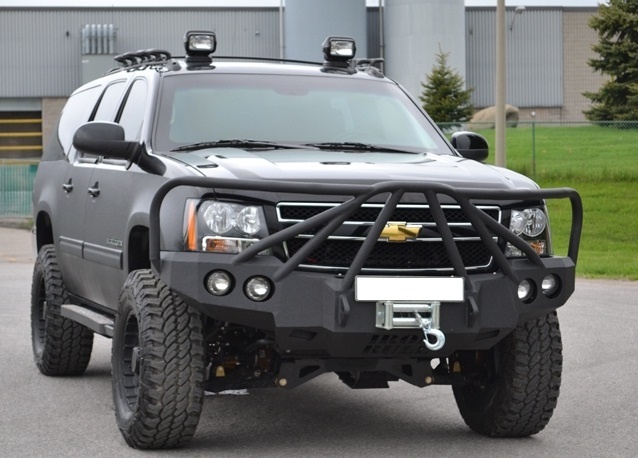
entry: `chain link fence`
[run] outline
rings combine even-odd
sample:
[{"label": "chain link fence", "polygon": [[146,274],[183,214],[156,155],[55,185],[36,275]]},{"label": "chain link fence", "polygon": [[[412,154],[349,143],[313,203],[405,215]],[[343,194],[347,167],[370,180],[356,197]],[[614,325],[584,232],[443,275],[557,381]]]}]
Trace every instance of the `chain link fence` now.
[{"label": "chain link fence", "polygon": [[[515,123],[510,122],[506,130],[506,166],[532,178],[559,179],[593,179],[638,182],[638,121],[624,122],[579,123],[519,121]],[[32,205],[31,196],[38,160],[20,160],[0,159],[0,218],[28,218],[32,216]],[[486,137],[490,146],[490,156],[486,162],[494,164],[494,123],[488,123],[442,123],[438,125],[449,136],[455,131],[472,130]]]},{"label": "chain link fence", "polygon": [[33,185],[39,161],[35,160],[31,161],[21,160],[8,160],[0,159],[0,218],[28,218],[32,216],[32,202],[31,197],[33,189]]},{"label": "chain link fence", "polygon": [[[521,121],[507,123],[505,135],[506,139],[506,167],[536,179],[582,179],[632,181],[638,181],[638,121],[598,122],[550,122]],[[489,123],[442,123],[438,126],[450,137],[455,131],[468,130],[477,132],[486,138],[490,147],[490,156],[486,162],[493,164],[495,159],[495,139],[494,122]]]}]

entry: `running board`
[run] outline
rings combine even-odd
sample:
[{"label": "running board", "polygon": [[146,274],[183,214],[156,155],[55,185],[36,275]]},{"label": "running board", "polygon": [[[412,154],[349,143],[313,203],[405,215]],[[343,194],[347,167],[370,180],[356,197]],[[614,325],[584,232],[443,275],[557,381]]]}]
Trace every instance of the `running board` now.
[{"label": "running board", "polygon": [[112,338],[113,336],[114,319],[105,315],[77,305],[69,304],[63,304],[61,307],[61,315],[86,327],[103,336]]}]

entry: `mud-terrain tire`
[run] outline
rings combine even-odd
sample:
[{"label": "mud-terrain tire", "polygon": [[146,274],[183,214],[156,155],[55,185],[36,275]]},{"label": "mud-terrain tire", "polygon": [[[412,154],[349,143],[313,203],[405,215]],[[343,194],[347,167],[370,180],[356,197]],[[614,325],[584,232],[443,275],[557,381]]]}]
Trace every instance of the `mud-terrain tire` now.
[{"label": "mud-terrain tire", "polygon": [[130,272],[121,294],[119,307],[115,322],[112,352],[112,383],[116,417],[119,429],[130,447],[143,449],[173,448],[183,446],[191,440],[200,418],[204,396],[203,388],[205,365],[203,336],[201,315],[188,306],[148,269]]},{"label": "mud-terrain tire", "polygon": [[477,353],[472,356],[480,367],[481,376],[470,385],[453,387],[454,395],[460,412],[467,425],[476,432],[490,437],[524,437],[538,433],[547,425],[556,406],[560,388],[562,365],[562,345],[558,319],[555,312],[520,326],[490,351]]},{"label": "mud-terrain tire", "polygon": [[93,332],[89,329],[60,315],[60,306],[69,302],[68,294],[58,266],[55,250],[51,244],[42,247],[38,254],[34,267],[32,280],[31,303],[31,319],[32,345],[35,363],[42,374],[50,376],[59,376],[82,375],[86,370],[91,356],[93,341]]}]

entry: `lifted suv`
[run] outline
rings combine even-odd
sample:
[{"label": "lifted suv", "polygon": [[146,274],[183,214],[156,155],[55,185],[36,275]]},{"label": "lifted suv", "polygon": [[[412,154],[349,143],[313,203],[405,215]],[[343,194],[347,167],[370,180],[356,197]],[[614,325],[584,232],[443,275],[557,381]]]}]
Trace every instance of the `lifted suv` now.
[{"label": "lifted suv", "polygon": [[[62,112],[55,140],[47,147],[35,182],[34,207],[38,254],[32,285],[32,335],[36,365],[46,375],[83,374],[89,362],[94,332],[112,338],[113,395],[118,426],[130,447],[165,448],[186,444],[196,431],[205,392],[262,387],[292,388],[330,371],[351,388],[388,388],[388,382],[401,380],[420,387],[436,384],[451,385],[461,414],[471,429],[488,436],[529,436],[545,428],[557,403],[563,353],[556,311],[573,293],[582,215],[580,198],[573,189],[540,189],[530,179],[507,170],[481,164],[488,152],[484,138],[470,132],[456,133],[449,143],[415,101],[376,67],[376,61],[354,59],[354,41],[346,38],[328,38],[324,44],[325,63],[211,61],[217,38],[210,32],[188,32],[185,41],[187,57],[177,59],[158,49],[118,56],[123,66],[75,91]],[[570,199],[573,217],[568,256],[553,256],[545,199]]]}]

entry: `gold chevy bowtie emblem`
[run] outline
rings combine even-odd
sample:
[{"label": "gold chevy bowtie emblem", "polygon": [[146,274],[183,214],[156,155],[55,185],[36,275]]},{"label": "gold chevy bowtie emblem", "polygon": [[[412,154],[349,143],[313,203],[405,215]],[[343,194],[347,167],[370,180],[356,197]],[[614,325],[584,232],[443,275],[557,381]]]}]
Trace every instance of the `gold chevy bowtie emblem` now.
[{"label": "gold chevy bowtie emblem", "polygon": [[408,240],[412,240],[417,239],[421,226],[417,225],[409,225],[406,223],[388,223],[382,232],[379,238],[385,239],[390,242],[404,242]]}]

